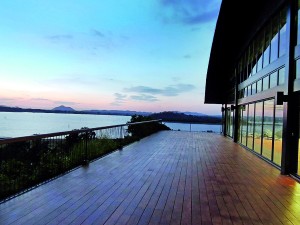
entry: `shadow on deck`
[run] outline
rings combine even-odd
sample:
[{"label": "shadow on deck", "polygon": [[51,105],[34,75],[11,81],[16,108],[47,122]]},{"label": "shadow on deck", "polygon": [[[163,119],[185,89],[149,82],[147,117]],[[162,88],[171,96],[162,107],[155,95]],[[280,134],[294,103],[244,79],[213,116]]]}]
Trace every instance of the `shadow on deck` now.
[{"label": "shadow on deck", "polygon": [[90,164],[89,168],[80,168],[68,174],[30,191],[0,205],[0,224],[131,224],[285,224],[300,224],[300,184],[290,177],[280,175],[280,171],[226,138],[216,134],[187,132],[165,131],[151,136],[124,148]]}]

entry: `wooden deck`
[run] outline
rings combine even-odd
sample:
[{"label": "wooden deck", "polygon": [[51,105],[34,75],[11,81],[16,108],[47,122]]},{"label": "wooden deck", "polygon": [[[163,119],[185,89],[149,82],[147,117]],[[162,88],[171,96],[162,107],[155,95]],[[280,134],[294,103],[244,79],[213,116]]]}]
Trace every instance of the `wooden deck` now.
[{"label": "wooden deck", "polygon": [[293,179],[286,176],[281,176],[278,170],[228,139],[216,134],[168,131],[155,134],[90,164],[89,168],[80,168],[70,173],[0,205],[0,224],[20,224],[24,225],[35,224],[169,224],[294,224],[300,225],[300,184]]}]

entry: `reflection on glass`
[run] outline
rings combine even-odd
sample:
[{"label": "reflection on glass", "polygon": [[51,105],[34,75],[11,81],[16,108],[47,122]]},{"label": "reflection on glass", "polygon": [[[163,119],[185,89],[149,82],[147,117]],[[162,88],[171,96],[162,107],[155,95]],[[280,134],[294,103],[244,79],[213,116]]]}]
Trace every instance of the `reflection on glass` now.
[{"label": "reflection on glass", "polygon": [[296,79],[300,79],[300,60],[299,58],[296,62]]},{"label": "reflection on glass", "polygon": [[241,124],[242,125],[241,132],[241,143],[246,146],[247,140],[246,141],[247,133],[247,117],[248,109],[248,105],[244,105],[246,106],[243,106],[243,112]]},{"label": "reflection on glass", "polygon": [[299,140],[298,147],[299,145],[298,150],[298,167],[297,174],[300,175],[300,138]]},{"label": "reflection on glass", "polygon": [[263,78],[263,91],[267,90],[268,88],[269,90],[269,76],[267,76]]},{"label": "reflection on glass", "polygon": [[258,37],[258,42],[257,40],[258,44],[257,42],[258,46],[257,51],[257,72],[261,70],[262,68],[263,60],[262,62],[263,56],[263,45],[264,43],[263,32],[261,32]]},{"label": "reflection on glass", "polygon": [[282,141],[283,123],[283,106],[281,105],[276,105],[275,112],[275,116],[274,127],[275,125],[274,134],[274,150],[273,159],[274,163],[275,163],[280,166],[281,165],[282,147]]},{"label": "reflection on glass", "polygon": [[237,138],[238,142],[242,143],[242,138],[241,131],[243,127],[242,121],[243,111],[243,106],[239,106],[238,109],[238,133],[237,131],[238,136]]},{"label": "reflection on glass", "polygon": [[231,110],[230,113],[230,118],[231,116],[230,121],[230,137],[233,137],[233,130],[234,116],[234,110]]},{"label": "reflection on glass", "polygon": [[262,86],[262,80],[258,80],[257,83],[257,93],[261,92]]},{"label": "reflection on glass", "polygon": [[285,7],[280,13],[280,30],[279,34],[280,38],[279,43],[279,57],[283,56],[286,52],[286,21],[286,17],[287,11]]},{"label": "reflection on glass", "polygon": [[280,85],[284,84],[285,80],[285,68],[283,68],[279,70],[278,75],[278,85]]},{"label": "reflection on glass", "polygon": [[270,60],[270,48],[271,32],[271,27],[272,26],[268,25],[265,30],[265,49],[264,54],[263,67],[265,67],[269,64]]},{"label": "reflection on glass", "polygon": [[276,87],[277,85],[277,71],[273,73],[270,75],[270,88]]},{"label": "reflection on glass", "polygon": [[263,103],[261,102],[255,104],[255,118],[254,135],[254,149],[257,153],[261,154],[261,147],[262,129],[262,119],[263,107]]},{"label": "reflection on glass", "polygon": [[272,62],[278,58],[279,49],[278,48],[278,31],[278,27],[279,17],[277,16],[273,18],[272,25],[272,31],[271,48],[270,61]]},{"label": "reflection on glass", "polygon": [[256,94],[256,83],[254,83],[251,85],[252,91],[252,95],[255,94]]},{"label": "reflection on glass", "polygon": [[297,43],[299,46],[300,42],[300,1],[298,0],[298,18],[297,16],[298,20],[298,27],[297,32],[298,30],[297,35]]},{"label": "reflection on glass", "polygon": [[231,120],[230,110],[228,107],[226,110],[226,132],[227,136],[230,136],[230,126],[231,128],[230,124],[231,124],[230,118]]},{"label": "reflection on glass", "polygon": [[248,126],[247,141],[247,147],[251,149],[253,149],[253,139],[254,123],[254,104],[249,104],[248,122]]},{"label": "reflection on glass", "polygon": [[272,149],[273,129],[273,125],[274,105],[274,100],[269,100],[264,102],[264,111],[263,130],[263,142],[262,147],[263,145],[262,151],[262,155],[270,160],[271,160],[272,156]]},{"label": "reflection on glass", "polygon": [[251,94],[251,85],[247,87],[248,92],[247,95],[248,96],[252,95]]}]

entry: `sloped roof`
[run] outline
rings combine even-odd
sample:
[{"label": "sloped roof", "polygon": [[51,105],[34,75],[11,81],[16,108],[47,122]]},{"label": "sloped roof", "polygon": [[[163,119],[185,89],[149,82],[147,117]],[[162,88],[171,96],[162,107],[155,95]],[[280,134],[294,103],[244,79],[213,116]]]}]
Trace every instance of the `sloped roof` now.
[{"label": "sloped roof", "polygon": [[254,35],[268,19],[284,2],[284,0],[250,0],[246,1],[242,0],[223,0],[221,6],[217,22],[212,45],[206,79],[205,103],[223,104],[226,103],[226,94],[225,94],[230,86],[229,81],[229,77],[234,69],[235,63],[239,58],[248,45]]}]

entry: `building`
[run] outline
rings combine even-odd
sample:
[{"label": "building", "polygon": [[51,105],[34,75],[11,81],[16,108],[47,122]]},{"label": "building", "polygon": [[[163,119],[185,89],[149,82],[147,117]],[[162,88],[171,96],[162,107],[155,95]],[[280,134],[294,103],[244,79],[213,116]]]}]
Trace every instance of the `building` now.
[{"label": "building", "polygon": [[205,104],[222,104],[223,125],[222,133],[263,159],[280,169],[282,174],[292,175],[296,178],[300,178],[300,137],[299,133],[300,81],[300,1],[290,0],[255,0],[249,1],[223,0],[220,10],[213,41],[208,68],[206,83]]}]

